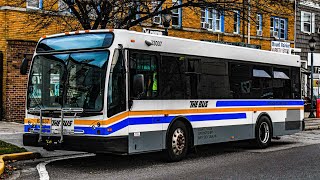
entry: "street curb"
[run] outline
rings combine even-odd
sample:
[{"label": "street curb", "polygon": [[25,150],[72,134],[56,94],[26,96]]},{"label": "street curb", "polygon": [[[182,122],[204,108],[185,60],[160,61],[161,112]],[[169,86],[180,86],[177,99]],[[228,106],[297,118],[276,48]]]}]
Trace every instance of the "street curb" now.
[{"label": "street curb", "polygon": [[315,130],[319,130],[320,129],[320,125],[316,125],[312,126],[309,126],[305,127],[305,131]]},{"label": "street curb", "polygon": [[8,154],[0,155],[0,175],[3,174],[5,168],[5,164],[4,161],[9,160],[26,160],[39,158],[41,155],[38,153],[28,152],[24,152],[22,153]]}]

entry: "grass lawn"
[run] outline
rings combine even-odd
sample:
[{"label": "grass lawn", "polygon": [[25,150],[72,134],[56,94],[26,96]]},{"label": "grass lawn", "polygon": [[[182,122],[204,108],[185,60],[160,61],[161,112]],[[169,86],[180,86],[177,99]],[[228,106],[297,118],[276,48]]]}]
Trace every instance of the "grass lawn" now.
[{"label": "grass lawn", "polygon": [[18,153],[22,152],[26,152],[26,149],[22,148],[19,147],[8,143],[4,142],[0,140],[0,155],[7,154]]}]

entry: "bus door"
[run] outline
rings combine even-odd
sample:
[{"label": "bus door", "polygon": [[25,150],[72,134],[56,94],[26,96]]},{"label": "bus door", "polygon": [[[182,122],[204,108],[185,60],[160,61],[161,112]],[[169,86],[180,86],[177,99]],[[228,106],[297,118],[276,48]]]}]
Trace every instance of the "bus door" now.
[{"label": "bus door", "polygon": [[129,106],[130,110],[129,115],[130,115],[129,122],[129,153],[143,152],[157,150],[162,149],[162,125],[158,121],[156,114],[157,110],[156,107],[158,96],[158,54],[151,52],[131,50],[129,54],[129,71],[130,97]]}]

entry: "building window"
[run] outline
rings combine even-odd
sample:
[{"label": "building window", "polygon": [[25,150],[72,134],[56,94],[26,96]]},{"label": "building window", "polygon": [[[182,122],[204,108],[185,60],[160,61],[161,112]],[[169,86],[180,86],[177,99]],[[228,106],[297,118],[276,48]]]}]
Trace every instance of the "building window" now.
[{"label": "building window", "polygon": [[201,11],[201,28],[216,32],[224,32],[224,15],[222,11],[220,11],[210,8],[203,8]]},{"label": "building window", "polygon": [[[59,0],[58,4],[59,10],[60,12],[67,13],[71,13],[72,11],[69,7],[63,0]],[[74,3],[74,0],[71,0],[70,3]]]},{"label": "building window", "polygon": [[[161,3],[161,1],[153,0],[151,2],[153,11],[160,11],[162,10],[162,6],[161,8],[160,6],[158,10],[156,10],[157,6]],[[159,15],[155,15],[153,18],[153,24],[158,24],[158,25],[162,24],[161,19],[161,14],[157,14]]]},{"label": "building window", "polygon": [[[181,8],[177,8],[177,9],[172,10],[172,26],[177,28],[181,28],[182,26],[182,10]],[[181,0],[172,0],[173,6],[177,6],[181,4]]]},{"label": "building window", "polygon": [[42,9],[43,7],[43,0],[27,0],[27,6],[25,6],[29,9]]},{"label": "building window", "polygon": [[201,28],[205,29],[209,28],[207,27],[206,16],[206,10],[202,8],[201,11]]},{"label": "building window", "polygon": [[257,22],[256,20],[257,24],[256,26],[257,30],[257,36],[262,36],[263,24],[262,25],[263,21],[262,14],[257,14]]},{"label": "building window", "polygon": [[140,18],[141,16],[140,15],[141,9],[140,11],[141,5],[140,7],[140,2],[136,2],[136,13],[135,20],[141,19]]},{"label": "building window", "polygon": [[278,17],[271,17],[270,22],[270,36],[279,39],[287,39],[288,37],[288,23],[287,19]]},{"label": "building window", "polygon": [[314,33],[315,31],[315,14],[313,13],[301,11],[301,31],[307,33]]},{"label": "building window", "polygon": [[239,34],[240,32],[240,11],[236,10],[238,11],[234,11],[234,32],[235,34]]}]

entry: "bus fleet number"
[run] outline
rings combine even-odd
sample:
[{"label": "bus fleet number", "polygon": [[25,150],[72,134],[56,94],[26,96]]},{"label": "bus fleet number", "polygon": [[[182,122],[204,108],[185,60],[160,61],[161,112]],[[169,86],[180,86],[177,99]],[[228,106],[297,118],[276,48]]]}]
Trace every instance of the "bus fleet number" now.
[{"label": "bus fleet number", "polygon": [[162,45],[162,41],[158,41],[152,40],[151,39],[152,45],[157,46],[161,46]]}]

